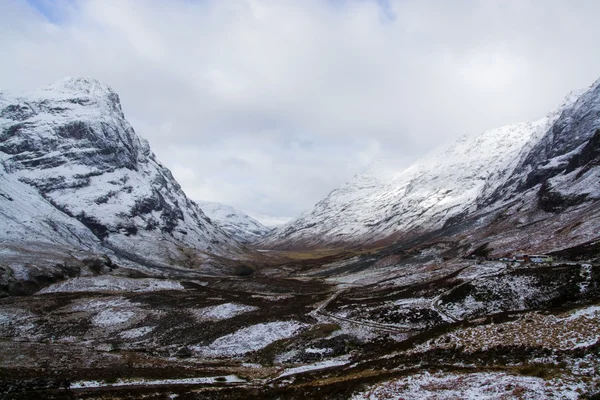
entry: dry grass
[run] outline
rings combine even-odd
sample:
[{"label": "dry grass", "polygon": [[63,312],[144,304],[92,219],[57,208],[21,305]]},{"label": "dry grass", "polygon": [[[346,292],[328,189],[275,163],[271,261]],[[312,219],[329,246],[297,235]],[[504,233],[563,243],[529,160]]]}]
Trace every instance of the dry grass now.
[{"label": "dry grass", "polygon": [[320,249],[318,250],[296,251],[277,251],[277,255],[278,254],[284,258],[292,260],[310,260],[317,259],[334,256],[346,253],[348,253],[346,250],[340,249]]}]

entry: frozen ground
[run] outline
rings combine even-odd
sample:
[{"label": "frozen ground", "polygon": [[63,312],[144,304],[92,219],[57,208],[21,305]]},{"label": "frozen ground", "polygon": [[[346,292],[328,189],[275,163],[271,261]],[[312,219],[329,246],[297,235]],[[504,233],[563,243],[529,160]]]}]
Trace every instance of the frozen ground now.
[{"label": "frozen ground", "polygon": [[[61,393],[67,387],[80,398],[138,397],[150,393],[158,398],[198,395],[236,399],[270,398],[377,399],[425,398],[436,399],[477,398],[575,398],[600,391],[600,334],[599,277],[597,266],[587,263],[550,266],[514,266],[499,262],[445,261],[440,264],[389,264],[394,258],[379,259],[380,269],[362,274],[362,259],[355,257],[353,263],[338,263],[340,277],[350,274],[367,279],[361,284],[329,285],[318,279],[291,279],[255,276],[244,278],[209,278],[191,281],[162,280],[155,278],[81,277],[54,284],[34,296],[0,298],[0,388],[31,394]],[[442,310],[452,310],[454,318],[445,318]]]},{"label": "frozen ground", "polygon": [[434,374],[426,372],[379,384],[368,390],[352,396],[352,400],[385,400],[422,399],[432,400],[463,399],[476,400],[485,399],[489,400],[522,398],[541,399],[578,399],[586,387],[580,383],[568,382],[561,380],[548,380],[535,377],[519,376],[502,373],[468,373],[460,374],[439,372]]},{"label": "frozen ground", "polygon": [[89,292],[147,292],[165,290],[184,290],[180,282],[160,279],[146,278],[137,279],[111,276],[100,276],[98,277],[80,277],[71,279],[51,285],[42,289],[39,293]]}]

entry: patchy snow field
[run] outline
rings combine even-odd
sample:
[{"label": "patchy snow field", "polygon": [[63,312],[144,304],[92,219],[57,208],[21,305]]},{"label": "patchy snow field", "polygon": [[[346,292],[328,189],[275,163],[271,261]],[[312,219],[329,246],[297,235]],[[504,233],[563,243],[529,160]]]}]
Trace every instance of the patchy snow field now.
[{"label": "patchy snow field", "polygon": [[131,301],[123,297],[111,297],[91,301],[84,299],[79,300],[75,302],[70,308],[74,311],[102,311],[106,309],[113,308],[123,308],[128,309],[135,308],[140,304]]},{"label": "patchy snow field", "polygon": [[513,399],[517,398],[538,399],[578,399],[581,391],[586,390],[583,384],[554,379],[548,380],[535,377],[511,375],[504,373],[492,373],[488,372],[464,374],[446,373],[437,373],[433,374],[425,372],[378,384],[366,391],[354,395],[351,400],[416,399],[426,399],[430,400],[445,399]]},{"label": "patchy snow field", "polygon": [[181,283],[176,281],[148,278],[137,279],[111,276],[99,276],[97,277],[80,277],[71,279],[51,285],[39,291],[38,293],[81,292],[147,292],[165,290],[185,290]]}]

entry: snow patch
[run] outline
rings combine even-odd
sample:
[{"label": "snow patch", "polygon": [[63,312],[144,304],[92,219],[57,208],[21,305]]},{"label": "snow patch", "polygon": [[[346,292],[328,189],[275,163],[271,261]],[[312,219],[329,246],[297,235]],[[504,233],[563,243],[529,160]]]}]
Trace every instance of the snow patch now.
[{"label": "snow patch", "polygon": [[128,321],[134,317],[135,313],[131,311],[117,311],[110,309],[102,311],[92,318],[92,322],[97,326],[105,327],[110,326],[116,325],[124,323]]},{"label": "snow patch", "polygon": [[217,339],[208,346],[194,346],[193,348],[199,355],[212,357],[227,356],[237,356],[241,355],[264,348],[273,342],[291,337],[308,327],[309,325],[295,321],[280,321],[276,322],[262,323],[241,329],[236,332],[224,336]]},{"label": "snow patch", "polygon": [[347,364],[350,362],[347,356],[342,356],[337,358],[326,360],[319,362],[315,363],[292,368],[285,369],[283,373],[279,375],[278,379],[285,376],[293,375],[309,371],[317,370],[339,366]]},{"label": "snow patch", "polygon": [[334,350],[330,348],[306,348],[305,351],[306,353],[313,354],[327,354],[332,352]]},{"label": "snow patch", "polygon": [[166,290],[185,290],[180,282],[150,278],[142,278],[138,279],[109,276],[100,276],[96,277],[80,277],[53,284],[45,288],[37,293],[83,292],[94,292],[98,291],[105,292],[148,292]]},{"label": "snow patch", "polygon": [[210,320],[215,321],[227,319],[232,318],[238,315],[256,310],[258,309],[258,307],[233,303],[218,304],[220,305],[211,306],[196,310],[192,310],[193,315],[200,320]]},{"label": "snow patch", "polygon": [[133,339],[141,337],[146,335],[154,330],[154,327],[150,326],[146,326],[144,327],[136,328],[124,331],[119,334],[119,336],[125,339]]}]

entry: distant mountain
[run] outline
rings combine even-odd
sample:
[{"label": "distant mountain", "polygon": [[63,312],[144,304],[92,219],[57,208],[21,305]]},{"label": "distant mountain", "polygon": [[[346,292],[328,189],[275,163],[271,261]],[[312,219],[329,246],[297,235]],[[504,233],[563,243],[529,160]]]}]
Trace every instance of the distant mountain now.
[{"label": "distant mountain", "polygon": [[36,91],[17,95],[0,92],[0,231],[0,243],[33,241],[68,245],[94,251],[106,251],[132,260],[169,265],[183,262],[193,266],[188,249],[218,255],[235,255],[241,248],[238,242],[217,226],[186,196],[168,169],[157,160],[146,141],[140,138],[125,119],[118,96],[111,88],[92,79],[68,78]]},{"label": "distant mountain", "polygon": [[216,202],[204,201],[197,202],[203,211],[211,220],[217,224],[232,237],[241,243],[247,244],[254,242],[268,234],[272,229],[265,226],[258,221],[244,213],[230,206]]},{"label": "distant mountain", "polygon": [[300,248],[373,246],[425,235],[498,209],[511,202],[526,199],[542,212],[553,213],[566,210],[583,203],[590,204],[599,198],[597,154],[597,130],[600,126],[600,80],[584,92],[569,95],[561,106],[541,120],[531,123],[518,123],[471,136],[466,136],[451,144],[437,149],[405,170],[390,176],[376,164],[341,187],[333,191],[313,208],[289,223],[277,229],[261,243],[266,246],[284,248]]}]

